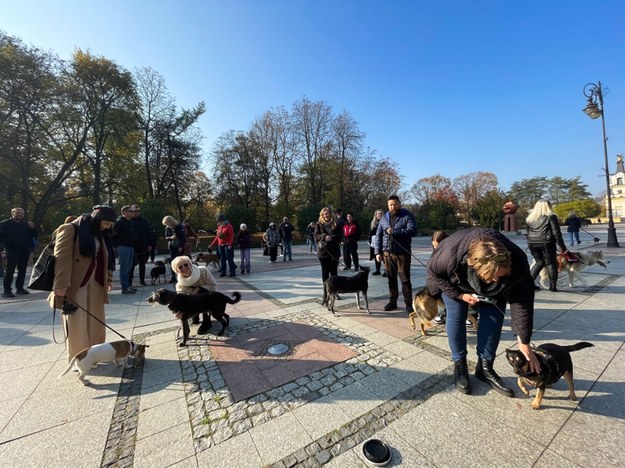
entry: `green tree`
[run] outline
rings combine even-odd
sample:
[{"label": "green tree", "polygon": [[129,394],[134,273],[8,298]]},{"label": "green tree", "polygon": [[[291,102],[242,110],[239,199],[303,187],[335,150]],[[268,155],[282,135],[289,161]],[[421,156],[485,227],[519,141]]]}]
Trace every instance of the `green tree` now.
[{"label": "green tree", "polygon": [[566,219],[572,210],[581,218],[591,218],[600,215],[603,211],[602,207],[594,200],[590,198],[567,202],[556,205],[553,208],[554,212],[562,222]]},{"label": "green tree", "polygon": [[507,201],[505,193],[499,190],[491,190],[479,198],[472,210],[471,217],[480,226],[498,229],[502,229],[503,211],[503,207],[506,201]]},{"label": "green tree", "polygon": [[[103,57],[97,57],[79,49],[74,53],[71,65],[71,78],[80,96],[85,120],[90,124],[90,138],[84,152],[93,170],[93,184],[91,192],[94,205],[105,201],[111,204],[115,198],[112,193],[103,194],[103,181],[106,185],[118,174],[113,174],[108,165],[112,157],[107,150],[109,142],[115,137],[119,141],[125,140],[127,134],[135,130],[136,124],[133,113],[138,104],[133,77],[130,73],[110,60]],[[134,154],[130,154],[130,162],[135,162]]]}]

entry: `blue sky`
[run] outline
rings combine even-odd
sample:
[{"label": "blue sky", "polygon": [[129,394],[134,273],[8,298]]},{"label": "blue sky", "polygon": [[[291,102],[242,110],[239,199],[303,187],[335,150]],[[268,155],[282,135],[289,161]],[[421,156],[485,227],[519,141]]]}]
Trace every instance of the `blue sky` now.
[{"label": "blue sky", "polygon": [[595,196],[605,191],[601,122],[588,119],[581,111],[586,101],[581,91],[586,83],[601,80],[606,89],[605,108],[610,170],[614,172],[616,154],[625,152],[625,1],[420,1],[318,0],[128,1],[0,0],[0,29],[30,44],[52,51],[68,60],[75,47],[109,58],[129,70],[149,66],[162,74],[178,105],[189,108],[204,100],[208,109],[200,122],[207,154],[219,136],[230,129],[247,130],[253,119],[272,107],[291,105],[303,97],[326,101],[338,113],[347,109],[365,132],[367,145],[395,161],[407,188],[423,177],[439,174],[452,178],[480,170],[496,173],[502,189],[507,190],[514,181],[537,176],[581,177]]}]

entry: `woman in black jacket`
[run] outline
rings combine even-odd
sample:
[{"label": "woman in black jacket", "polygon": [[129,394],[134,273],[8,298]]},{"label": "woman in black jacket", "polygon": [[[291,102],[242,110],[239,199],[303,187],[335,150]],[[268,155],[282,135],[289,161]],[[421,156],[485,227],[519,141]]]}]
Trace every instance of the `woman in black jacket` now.
[{"label": "woman in black jacket", "polygon": [[427,264],[428,287],[432,295],[441,294],[447,310],[447,332],[454,368],[455,385],[458,390],[466,394],[471,393],[466,356],[466,322],[469,306],[474,306],[479,312],[477,339],[477,352],[478,360],[474,377],[487,383],[495,390],[503,395],[513,397],[514,391],[506,387],[493,368],[493,362],[496,356],[507,303],[510,304],[513,334],[517,335],[519,349],[529,361],[532,370],[539,371],[539,364],[529,345],[533,328],[534,294],[533,283],[524,251],[502,234],[493,229],[477,228],[457,231],[440,243]]},{"label": "woman in black jacket", "polygon": [[342,235],[342,226],[338,223],[336,218],[329,207],[323,207],[320,212],[318,221],[315,226],[314,239],[318,246],[317,254],[321,265],[322,280],[323,282],[330,277],[338,274],[338,265],[340,254],[340,243]]},{"label": "woman in black jacket", "polygon": [[[548,200],[540,200],[537,202],[529,215],[526,219],[527,225],[527,243],[535,262],[531,269],[531,275],[534,281],[544,267],[546,268],[549,276],[549,291],[557,291],[556,286],[558,277],[556,245],[560,248],[561,252],[566,252],[567,250],[563,240],[557,218],[552,209],[551,204]],[[536,285],[535,289],[540,289]]]}]

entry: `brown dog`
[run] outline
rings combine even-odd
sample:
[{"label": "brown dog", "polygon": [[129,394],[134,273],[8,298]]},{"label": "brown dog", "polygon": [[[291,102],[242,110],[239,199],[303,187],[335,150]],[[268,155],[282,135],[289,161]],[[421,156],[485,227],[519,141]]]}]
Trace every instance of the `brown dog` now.
[{"label": "brown dog", "polygon": [[195,260],[197,262],[204,262],[207,268],[209,264],[212,265],[214,270],[220,269],[219,263],[220,259],[218,255],[213,253],[198,253]]},{"label": "brown dog", "polygon": [[[440,295],[433,296],[426,286],[417,291],[413,300],[413,307],[414,311],[409,314],[409,319],[413,330],[416,330],[415,317],[419,317],[420,322],[421,335],[426,335],[425,329],[426,325],[428,328],[432,326],[431,320],[435,318],[439,312],[445,311],[445,305]],[[473,328],[477,331],[477,320],[474,314],[468,314],[467,319],[471,321]]]}]

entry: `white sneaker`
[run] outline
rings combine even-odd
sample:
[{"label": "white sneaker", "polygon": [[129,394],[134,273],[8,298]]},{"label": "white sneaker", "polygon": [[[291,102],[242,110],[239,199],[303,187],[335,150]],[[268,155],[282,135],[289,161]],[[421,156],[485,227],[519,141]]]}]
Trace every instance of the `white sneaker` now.
[{"label": "white sneaker", "polygon": [[434,323],[439,324],[444,324],[446,320],[445,321],[445,316],[437,315],[433,320]]}]

